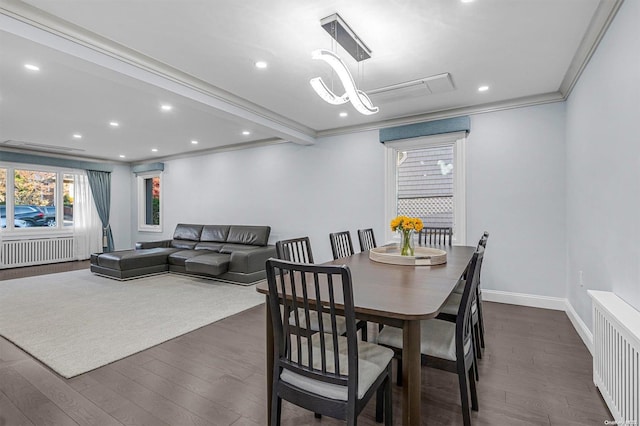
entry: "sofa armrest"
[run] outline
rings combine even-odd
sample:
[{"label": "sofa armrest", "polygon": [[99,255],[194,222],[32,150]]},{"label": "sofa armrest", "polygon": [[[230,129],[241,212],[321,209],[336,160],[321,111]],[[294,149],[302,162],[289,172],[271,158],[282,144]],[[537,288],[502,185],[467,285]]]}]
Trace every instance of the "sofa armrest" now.
[{"label": "sofa armrest", "polygon": [[275,246],[270,245],[268,246],[262,246],[246,250],[238,250],[232,252],[230,258],[229,271],[234,272],[251,273],[265,270],[265,264],[268,259],[276,256],[276,251]]},{"label": "sofa armrest", "polygon": [[138,242],[136,242],[135,247],[136,250],[142,249],[159,248],[166,248],[170,247],[170,244],[172,240],[162,240],[160,241]]}]

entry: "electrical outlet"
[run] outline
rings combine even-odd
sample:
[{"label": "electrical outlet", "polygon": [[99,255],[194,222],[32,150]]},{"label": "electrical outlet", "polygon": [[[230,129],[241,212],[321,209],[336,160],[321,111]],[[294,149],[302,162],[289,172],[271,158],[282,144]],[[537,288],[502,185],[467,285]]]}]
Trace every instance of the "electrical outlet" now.
[{"label": "electrical outlet", "polygon": [[584,287],[583,275],[583,271],[581,269],[578,273],[578,283],[579,287]]}]

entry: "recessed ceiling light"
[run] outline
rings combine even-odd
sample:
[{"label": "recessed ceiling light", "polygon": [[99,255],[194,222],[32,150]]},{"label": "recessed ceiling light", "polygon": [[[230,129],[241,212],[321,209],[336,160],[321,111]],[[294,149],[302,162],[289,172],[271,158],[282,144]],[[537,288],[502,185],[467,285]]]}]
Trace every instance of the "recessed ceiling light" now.
[{"label": "recessed ceiling light", "polygon": [[462,3],[470,3],[474,1],[475,0],[461,0]]},{"label": "recessed ceiling light", "polygon": [[246,136],[251,134],[251,132],[246,130],[241,133]]},{"label": "recessed ceiling light", "polygon": [[29,70],[32,71],[38,71],[41,69],[37,66],[32,64],[25,64],[24,67]]},{"label": "recessed ceiling light", "polygon": [[478,87],[478,91],[482,92],[487,91],[489,90],[489,86],[485,86],[487,85]]},{"label": "recessed ceiling light", "polygon": [[263,61],[259,61],[255,62],[255,67],[261,69],[263,69],[267,68],[267,62]]},{"label": "recessed ceiling light", "polygon": [[340,112],[339,115],[341,117],[347,117],[348,115],[348,113],[346,112]]},{"label": "recessed ceiling light", "polygon": [[74,139],[81,139],[82,137],[82,135],[77,133],[72,135]]},{"label": "recessed ceiling light", "polygon": [[158,152],[158,149],[156,148],[152,148],[151,151],[154,152]]},{"label": "recessed ceiling light", "polygon": [[125,155],[121,154],[118,156],[121,158],[125,158]]},{"label": "recessed ceiling light", "polygon": [[172,106],[167,104],[163,104],[162,106],[161,104],[161,109],[164,111],[170,111],[174,108]]},{"label": "recessed ceiling light", "polygon": [[191,144],[197,145],[198,143],[198,141],[196,140],[191,140]]},{"label": "recessed ceiling light", "polygon": [[110,123],[109,121],[109,125],[113,127],[119,127],[119,123],[115,121],[111,121]]}]

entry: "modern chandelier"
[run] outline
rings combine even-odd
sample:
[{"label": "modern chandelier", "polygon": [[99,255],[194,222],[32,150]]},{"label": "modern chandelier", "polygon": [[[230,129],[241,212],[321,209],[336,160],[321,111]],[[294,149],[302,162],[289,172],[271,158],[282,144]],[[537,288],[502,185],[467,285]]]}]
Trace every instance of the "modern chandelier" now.
[{"label": "modern chandelier", "polygon": [[[310,84],[316,93],[325,101],[333,105],[339,105],[351,102],[357,111],[365,115],[370,115],[378,112],[379,108],[374,106],[365,92],[357,88],[354,80],[348,68],[338,55],[330,50],[322,49],[312,51],[312,58],[325,61],[334,71],[342,84],[345,91],[344,95],[338,95],[331,90],[319,76],[310,80]],[[321,20],[321,26],[349,53],[359,62],[370,57],[371,52],[366,46],[355,34],[337,13]]]}]

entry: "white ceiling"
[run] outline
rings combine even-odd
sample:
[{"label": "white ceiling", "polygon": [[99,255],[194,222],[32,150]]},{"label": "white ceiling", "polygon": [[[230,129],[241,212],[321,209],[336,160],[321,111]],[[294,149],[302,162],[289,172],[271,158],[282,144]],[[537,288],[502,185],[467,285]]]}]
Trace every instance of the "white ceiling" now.
[{"label": "white ceiling", "polygon": [[[274,0],[212,1],[208,0],[122,1],[94,0],[0,0],[0,146],[64,153],[68,155],[127,162],[138,162],[207,150],[285,141],[312,145],[318,136],[449,116],[457,114],[553,101],[565,98],[619,5],[620,0],[476,0],[467,4],[457,0],[314,0],[296,1]],[[340,46],[337,51],[353,73],[359,88],[366,91],[449,72],[456,89],[431,95],[426,90],[372,98],[380,113],[363,117],[349,104],[335,107],[324,102],[311,90],[309,79],[319,76],[331,82],[331,70],[324,62],[311,60],[311,50],[332,47],[332,39],[320,25],[321,19],[337,11],[372,51],[372,57],[358,65]],[[268,69],[260,70],[253,65],[256,60],[268,61]],[[40,72],[26,71],[24,63],[38,64]],[[160,103],[172,104],[171,112],[160,112]],[[117,129],[107,125],[112,119],[122,123]],[[481,84],[491,87],[486,93],[476,90]],[[74,132],[83,134],[80,140],[73,139]],[[337,115],[342,111],[349,113],[345,119]]]}]

